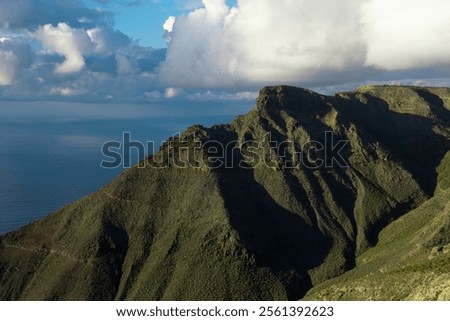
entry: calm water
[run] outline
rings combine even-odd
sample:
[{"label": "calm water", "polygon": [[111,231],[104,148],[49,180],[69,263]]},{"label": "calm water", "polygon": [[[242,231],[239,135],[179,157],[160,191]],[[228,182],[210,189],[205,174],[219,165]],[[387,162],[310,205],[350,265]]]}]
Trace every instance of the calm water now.
[{"label": "calm water", "polygon": [[15,229],[58,209],[62,206],[96,190],[117,176],[123,169],[103,169],[99,165],[104,158],[101,152],[101,145],[108,140],[120,140],[124,132],[131,132],[133,140],[160,142],[193,124],[201,124],[208,126],[218,123],[228,123],[235,115],[244,113],[252,107],[252,101],[239,104],[213,104],[179,105],[156,106],[98,105],[47,103],[1,103],[0,108],[0,234]]}]

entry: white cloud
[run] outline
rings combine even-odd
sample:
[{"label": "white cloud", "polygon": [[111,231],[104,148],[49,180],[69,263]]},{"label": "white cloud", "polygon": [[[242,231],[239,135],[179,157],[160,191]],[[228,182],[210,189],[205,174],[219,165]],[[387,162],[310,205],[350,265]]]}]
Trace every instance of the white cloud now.
[{"label": "white cloud", "polygon": [[[436,77],[435,70],[443,67],[450,68],[450,3],[446,0],[319,0],[239,0],[236,7],[228,7],[224,0],[203,0],[203,8],[197,9],[188,14],[166,22],[165,28],[170,40],[166,61],[161,69],[161,77],[169,86],[188,87],[224,87],[257,86],[274,83],[287,83],[314,86],[326,84],[363,81],[382,71],[387,79],[393,79],[398,71],[422,70],[422,77]],[[399,74],[400,79],[406,76]]]},{"label": "white cloud", "polygon": [[93,45],[93,51],[98,54],[103,55],[107,55],[124,48],[129,47],[132,43],[130,39],[120,31],[114,30],[111,28],[100,27],[96,27],[88,30],[86,32],[90,39]]},{"label": "white cloud", "polygon": [[258,97],[259,93],[258,91],[252,92],[217,92],[208,90],[205,92],[198,92],[186,95],[186,98],[193,101],[254,101]]},{"label": "white cloud", "polygon": [[65,61],[57,66],[55,70],[56,73],[65,74],[79,72],[85,65],[85,61],[83,55],[91,51],[93,46],[93,45],[86,31],[82,29],[74,29],[65,23],[60,23],[55,27],[49,24],[39,27],[37,31],[33,33],[33,36],[49,49],[65,57]]},{"label": "white cloud", "polygon": [[182,9],[189,10],[193,10],[198,8],[202,6],[202,1],[200,0],[176,0],[178,4],[178,6]]},{"label": "white cloud", "polygon": [[22,39],[18,38],[6,37],[0,37],[0,86],[12,85],[16,77],[16,74],[20,72],[21,67],[25,67],[29,66],[31,58],[31,51],[29,45],[25,43]]},{"label": "white cloud", "polygon": [[177,88],[175,88],[169,87],[171,88],[166,88],[164,95],[164,97],[170,99],[174,98],[180,94],[181,94],[182,90]]},{"label": "white cloud", "polygon": [[135,70],[133,65],[130,61],[125,55],[117,53],[115,59],[116,57],[117,69],[117,74],[122,75],[132,74]]},{"label": "white cloud", "polygon": [[355,64],[362,64],[364,60],[365,48],[359,32],[359,15],[354,5],[360,1],[348,0],[325,0],[321,1],[287,0],[275,2],[271,0],[241,0],[238,7],[232,9],[226,5],[224,0],[203,0],[204,8],[198,9],[185,16],[178,17],[174,24],[166,62],[162,69],[162,76],[169,83],[186,86],[194,84],[207,87],[212,86],[231,86],[243,84],[258,84],[270,82],[315,81],[321,79],[321,73],[342,71]]},{"label": "white cloud", "polygon": [[361,17],[361,22],[364,27],[364,34],[368,47],[366,64],[388,70],[397,70],[413,68],[423,68],[450,64],[450,2],[446,0],[430,0],[426,1],[418,0],[371,0],[362,4]]},{"label": "white cloud", "polygon": [[52,88],[50,91],[50,95],[72,96],[80,95],[84,93],[84,91],[83,90],[79,90],[67,87],[58,87],[56,88]]},{"label": "white cloud", "polygon": [[150,100],[158,100],[162,98],[163,96],[161,92],[157,90],[155,90],[151,91],[145,92],[145,97],[149,99]]},{"label": "white cloud", "polygon": [[174,25],[176,21],[176,17],[172,16],[170,16],[165,22],[163,26],[163,29],[167,32],[169,33],[173,31],[173,25]]},{"label": "white cloud", "polygon": [[12,51],[1,51],[0,49],[0,86],[11,85],[13,81],[16,70],[18,63],[17,57],[16,57]]}]

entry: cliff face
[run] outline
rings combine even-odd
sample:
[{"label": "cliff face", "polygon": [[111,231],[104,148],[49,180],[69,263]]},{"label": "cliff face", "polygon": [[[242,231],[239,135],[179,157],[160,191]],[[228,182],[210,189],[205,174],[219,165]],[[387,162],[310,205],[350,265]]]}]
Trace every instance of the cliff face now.
[{"label": "cliff face", "polygon": [[[307,298],[347,298],[342,293],[351,293],[367,274],[387,273],[400,284],[407,274],[395,272],[399,263],[394,260],[397,244],[402,244],[403,266],[428,275],[448,279],[448,265],[438,263],[449,259],[446,232],[448,220],[448,152],[450,148],[450,89],[405,87],[363,87],[354,92],[325,96],[303,89],[283,86],[263,88],[255,107],[248,115],[238,117],[230,124],[208,128],[194,126],[162,147],[160,151],[95,193],[17,231],[0,237],[0,300],[25,299],[103,300],[116,299],[143,300],[269,300],[300,299],[309,291]],[[436,298],[444,298],[448,285],[440,293]],[[371,298],[389,299],[386,293]],[[370,298],[359,291],[359,299]],[[366,283],[360,286],[369,289],[372,284]]]}]

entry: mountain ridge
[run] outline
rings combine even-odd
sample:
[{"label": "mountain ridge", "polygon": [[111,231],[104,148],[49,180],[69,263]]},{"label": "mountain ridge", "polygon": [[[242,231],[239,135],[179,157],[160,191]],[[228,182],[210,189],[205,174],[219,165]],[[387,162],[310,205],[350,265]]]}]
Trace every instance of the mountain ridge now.
[{"label": "mountain ridge", "polygon": [[[262,88],[253,110],[228,124],[206,128],[197,124],[164,144],[159,151],[96,192],[67,206],[48,217],[0,237],[0,299],[9,300],[293,300],[304,298],[341,298],[333,293],[320,292],[321,286],[344,277],[361,266],[361,258],[383,242],[383,231],[412,211],[438,197],[445,199],[448,177],[444,157],[450,149],[450,89],[428,87],[366,86],[350,92],[326,96],[304,89],[286,86]],[[347,141],[337,153],[346,166],[335,159],[331,167],[324,167],[329,156],[320,147],[329,148],[329,139],[334,143]],[[222,145],[224,154],[219,153]]]}]

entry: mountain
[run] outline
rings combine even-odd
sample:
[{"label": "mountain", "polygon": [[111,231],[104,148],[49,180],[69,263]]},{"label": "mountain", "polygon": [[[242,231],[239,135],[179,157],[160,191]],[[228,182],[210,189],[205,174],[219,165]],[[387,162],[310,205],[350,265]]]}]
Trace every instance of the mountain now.
[{"label": "mountain", "polygon": [[450,300],[450,155],[449,151],[439,167],[439,182],[436,195],[417,208],[391,224],[380,232],[378,244],[360,256],[357,261],[357,267],[341,276],[323,283],[312,289],[305,298],[309,300],[356,300],[360,299],[377,300]]},{"label": "mountain", "polygon": [[327,96],[304,89],[285,86],[263,88],[252,111],[228,124],[207,128],[195,124],[178,137],[172,137],[159,151],[96,192],[40,220],[0,237],[0,300],[284,300],[311,299],[448,299],[450,288],[449,266],[450,188],[450,88],[436,88],[387,86],[366,86],[350,92]]}]

